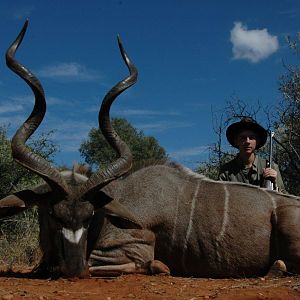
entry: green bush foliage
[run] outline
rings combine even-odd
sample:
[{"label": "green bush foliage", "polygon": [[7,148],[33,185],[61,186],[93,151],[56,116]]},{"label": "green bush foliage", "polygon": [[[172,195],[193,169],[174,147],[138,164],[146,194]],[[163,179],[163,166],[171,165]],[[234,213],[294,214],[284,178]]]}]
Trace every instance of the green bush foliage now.
[{"label": "green bush foliage", "polygon": [[[160,146],[155,138],[151,136],[145,136],[142,131],[139,131],[132,126],[125,118],[112,118],[112,126],[118,134],[122,140],[126,142],[132,152],[134,163],[147,160],[163,160],[167,158],[167,155],[164,149]],[[105,139],[99,129],[93,128],[89,133],[88,139],[82,142],[79,150],[86,163],[97,168],[102,168],[118,158],[115,152]]]}]

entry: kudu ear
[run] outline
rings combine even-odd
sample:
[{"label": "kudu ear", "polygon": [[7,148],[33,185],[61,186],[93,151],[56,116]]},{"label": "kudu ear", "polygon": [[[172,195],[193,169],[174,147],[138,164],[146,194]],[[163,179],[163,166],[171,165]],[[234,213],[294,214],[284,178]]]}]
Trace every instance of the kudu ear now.
[{"label": "kudu ear", "polygon": [[105,215],[110,221],[113,224],[117,227],[127,229],[140,229],[143,227],[142,226],[133,214],[124,206],[119,202],[116,199],[108,204],[103,207],[103,208]]},{"label": "kudu ear", "polygon": [[2,218],[12,216],[21,212],[38,204],[38,203],[40,199],[40,195],[31,190],[22,190],[24,191],[17,192],[13,194],[1,199],[0,202],[0,218]]},{"label": "kudu ear", "polygon": [[109,195],[104,192],[100,190],[91,197],[90,196],[88,200],[94,207],[95,211],[104,208],[102,207],[113,201],[113,198],[109,196]]},{"label": "kudu ear", "polygon": [[[134,215],[124,206],[119,202],[108,195],[104,191],[99,191],[93,200],[89,202],[93,204],[95,211],[100,209],[104,211],[105,216],[109,219],[111,223],[120,228],[135,229],[141,229],[142,227],[141,225]],[[101,199],[101,201],[98,200]]]}]

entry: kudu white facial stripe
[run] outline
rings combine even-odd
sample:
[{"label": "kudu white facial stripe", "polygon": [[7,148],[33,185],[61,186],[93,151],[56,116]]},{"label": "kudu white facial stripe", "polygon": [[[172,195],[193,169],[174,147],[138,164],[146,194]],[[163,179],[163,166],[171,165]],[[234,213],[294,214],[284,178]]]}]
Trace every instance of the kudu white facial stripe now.
[{"label": "kudu white facial stripe", "polygon": [[84,231],[83,227],[75,231],[65,228],[63,228],[62,231],[63,236],[70,242],[74,244],[78,244],[81,238]]}]

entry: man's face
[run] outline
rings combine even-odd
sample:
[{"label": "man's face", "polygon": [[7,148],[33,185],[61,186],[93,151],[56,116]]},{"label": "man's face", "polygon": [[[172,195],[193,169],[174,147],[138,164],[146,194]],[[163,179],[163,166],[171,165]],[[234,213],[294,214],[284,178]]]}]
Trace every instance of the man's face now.
[{"label": "man's face", "polygon": [[248,154],[254,153],[255,150],[257,145],[257,135],[251,130],[246,130],[242,131],[236,136],[235,141],[236,144],[241,153]]}]

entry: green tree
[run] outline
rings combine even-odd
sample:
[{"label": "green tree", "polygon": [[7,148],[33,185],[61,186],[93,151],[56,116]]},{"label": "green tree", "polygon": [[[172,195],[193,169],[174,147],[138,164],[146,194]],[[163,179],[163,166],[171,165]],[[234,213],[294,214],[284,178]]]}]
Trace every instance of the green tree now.
[{"label": "green tree", "polygon": [[[13,192],[21,189],[29,185],[33,185],[40,181],[40,178],[31,172],[14,162],[12,156],[11,152],[10,141],[7,136],[7,130],[5,126],[0,126],[0,199],[5,196]],[[51,162],[55,153],[58,151],[58,147],[50,138],[53,132],[54,131],[49,131],[51,132],[43,133],[35,139],[32,139],[29,143],[29,147],[33,148],[33,151],[46,159]]]},{"label": "green tree", "polygon": [[[165,150],[160,146],[155,138],[151,136],[145,136],[142,131],[139,131],[132,126],[125,118],[112,118],[112,126],[121,138],[123,140],[128,144],[133,154],[134,162],[151,159],[160,160],[166,159],[167,157]],[[93,128],[89,133],[88,139],[82,142],[79,150],[86,163],[90,164],[91,166],[104,167],[110,162],[115,160],[118,156],[107,142],[99,129]]]},{"label": "green tree", "polygon": [[[280,134],[278,141],[281,147],[278,153],[278,161],[279,159],[283,170],[283,177],[289,187],[289,191],[294,194],[300,195],[300,188],[299,184],[300,180],[300,104],[300,67],[297,65],[285,65],[286,69],[286,73],[280,78],[279,89],[283,96],[283,97],[280,107],[281,107],[278,120],[275,124],[276,129]],[[299,43],[300,39],[300,33],[295,41],[288,37],[287,40],[292,51],[299,57],[300,55]]]}]

